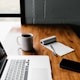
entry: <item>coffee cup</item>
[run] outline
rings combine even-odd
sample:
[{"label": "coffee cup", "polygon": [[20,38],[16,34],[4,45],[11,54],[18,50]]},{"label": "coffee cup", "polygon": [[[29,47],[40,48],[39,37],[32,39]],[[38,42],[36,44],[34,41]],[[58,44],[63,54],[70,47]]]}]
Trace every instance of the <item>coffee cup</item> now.
[{"label": "coffee cup", "polygon": [[17,37],[17,41],[18,45],[22,46],[20,48],[24,51],[31,51],[33,48],[33,34],[29,33],[25,33],[27,34],[20,34],[22,35]]}]

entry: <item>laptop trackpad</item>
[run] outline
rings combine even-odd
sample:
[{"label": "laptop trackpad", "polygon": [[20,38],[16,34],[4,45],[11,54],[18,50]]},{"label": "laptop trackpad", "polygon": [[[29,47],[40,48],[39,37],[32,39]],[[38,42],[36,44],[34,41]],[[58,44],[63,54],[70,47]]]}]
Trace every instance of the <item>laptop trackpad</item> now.
[{"label": "laptop trackpad", "polygon": [[30,70],[28,74],[28,80],[50,80],[50,72],[49,74],[48,69],[42,68],[36,68],[38,69],[34,68]]}]

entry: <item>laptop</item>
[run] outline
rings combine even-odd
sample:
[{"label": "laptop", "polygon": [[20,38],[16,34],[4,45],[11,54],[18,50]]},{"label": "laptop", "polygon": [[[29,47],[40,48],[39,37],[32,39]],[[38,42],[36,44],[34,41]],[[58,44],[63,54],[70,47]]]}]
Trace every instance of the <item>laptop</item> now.
[{"label": "laptop", "polygon": [[7,56],[6,52],[3,47],[1,41],[0,44],[0,80],[52,80],[51,71],[50,63],[49,58],[48,56],[41,55],[37,56],[39,55],[35,56],[37,55],[31,56]]}]

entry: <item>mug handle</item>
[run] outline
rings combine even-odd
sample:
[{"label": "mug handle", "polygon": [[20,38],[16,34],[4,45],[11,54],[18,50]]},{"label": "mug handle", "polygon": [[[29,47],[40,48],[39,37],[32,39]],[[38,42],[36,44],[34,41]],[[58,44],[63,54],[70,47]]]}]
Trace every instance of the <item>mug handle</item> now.
[{"label": "mug handle", "polygon": [[17,39],[17,44],[20,45],[21,45],[19,41],[21,38],[21,36],[18,36]]}]

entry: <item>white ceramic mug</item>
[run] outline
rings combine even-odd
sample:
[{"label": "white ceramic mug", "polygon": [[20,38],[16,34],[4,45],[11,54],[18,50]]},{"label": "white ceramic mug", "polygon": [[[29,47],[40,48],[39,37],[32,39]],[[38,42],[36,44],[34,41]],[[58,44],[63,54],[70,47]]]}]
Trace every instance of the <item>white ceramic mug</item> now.
[{"label": "white ceramic mug", "polygon": [[[20,48],[24,51],[31,51],[33,48],[33,35],[30,33],[25,33],[27,34],[22,34],[22,35],[17,37],[17,43],[22,47]],[[20,43],[20,41],[21,41],[21,42]]]}]

